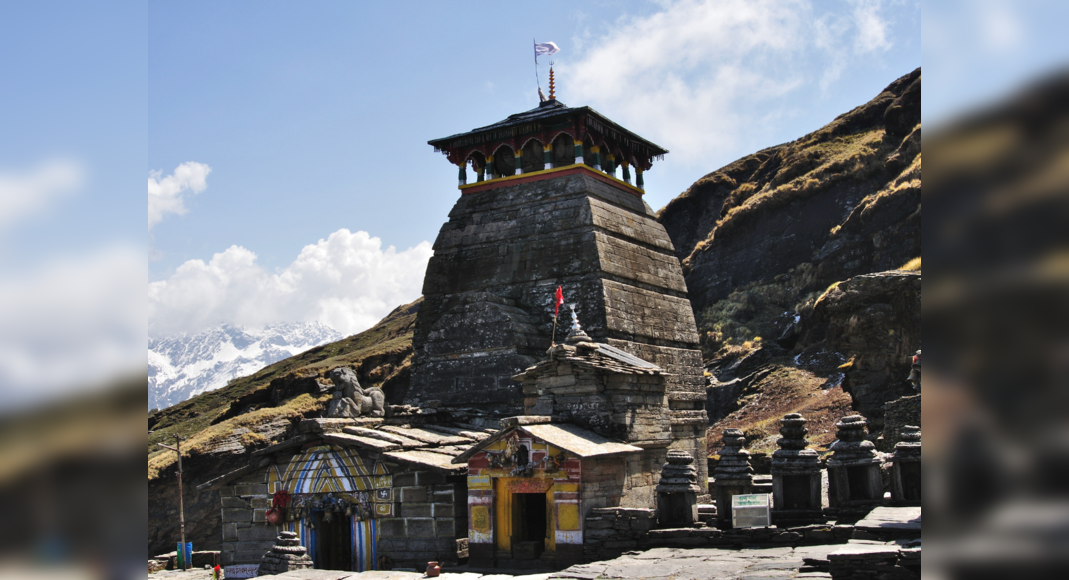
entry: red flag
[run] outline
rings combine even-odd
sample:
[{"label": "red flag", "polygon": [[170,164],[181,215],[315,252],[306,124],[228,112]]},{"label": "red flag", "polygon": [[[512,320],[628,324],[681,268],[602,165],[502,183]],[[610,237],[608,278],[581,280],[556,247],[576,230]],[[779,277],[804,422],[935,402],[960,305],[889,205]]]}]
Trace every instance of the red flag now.
[{"label": "red flag", "polygon": [[561,286],[558,286],[555,296],[555,319],[559,313],[559,307],[563,304],[564,300]]}]

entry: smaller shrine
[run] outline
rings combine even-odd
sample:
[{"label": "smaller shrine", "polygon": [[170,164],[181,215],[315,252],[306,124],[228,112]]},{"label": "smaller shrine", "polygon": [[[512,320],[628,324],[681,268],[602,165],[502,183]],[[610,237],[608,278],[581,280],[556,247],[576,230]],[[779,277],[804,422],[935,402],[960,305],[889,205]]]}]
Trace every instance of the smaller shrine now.
[{"label": "smaller shrine", "polygon": [[697,472],[693,465],[695,459],[685,451],[674,450],[667,453],[667,461],[662,470],[660,481],[656,489],[658,499],[659,527],[665,528],[693,526],[698,521],[697,497],[701,490],[697,483]]},{"label": "smaller shrine", "polygon": [[869,509],[883,502],[883,485],[881,471],[882,462],[873,442],[866,440],[867,430],[867,421],[860,415],[853,415],[842,418],[837,424],[837,439],[831,446],[832,456],[828,462],[829,488],[829,507],[838,508],[847,507]]},{"label": "smaller shrine", "polygon": [[907,425],[900,431],[900,441],[896,443],[891,474],[891,488],[892,500],[896,505],[921,506],[922,475],[921,466],[921,431],[919,426]]},{"label": "smaller shrine", "polygon": [[539,560],[549,567],[562,567],[583,561],[583,507],[605,507],[619,502],[625,491],[626,456],[643,452],[641,448],[614,441],[574,425],[551,423],[551,417],[521,416],[503,420],[504,429],[457,457],[454,462],[468,465],[469,545],[469,563],[478,566],[523,567],[525,562]]},{"label": "smaller shrine", "polygon": [[297,570],[310,569],[314,567],[313,559],[308,555],[305,547],[301,545],[300,538],[296,532],[283,531],[278,536],[274,547],[262,557],[256,576],[275,575]]},{"label": "smaller shrine", "polygon": [[779,526],[788,525],[800,525],[823,522],[821,483],[821,467],[818,452],[808,448],[806,420],[801,414],[793,413],[784,416],[781,420],[780,437],[777,441],[778,449],[773,453],[771,468],[773,483],[773,504],[772,515],[773,523]]},{"label": "smaller shrine", "polygon": [[722,438],[723,444],[716,467],[713,473],[718,526],[722,528],[728,528],[732,527],[731,509],[733,496],[753,493],[753,469],[749,461],[749,452],[744,448],[745,438],[741,429],[731,428],[724,430]]}]

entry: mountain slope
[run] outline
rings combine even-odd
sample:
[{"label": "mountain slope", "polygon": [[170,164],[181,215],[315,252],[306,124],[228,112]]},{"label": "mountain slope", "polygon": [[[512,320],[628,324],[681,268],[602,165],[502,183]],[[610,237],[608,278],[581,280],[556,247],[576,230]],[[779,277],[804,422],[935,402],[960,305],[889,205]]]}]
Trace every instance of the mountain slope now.
[{"label": "mountain slope", "polygon": [[874,99],[842,115],[824,127],[794,141],[759,151],[706,175],[658,212],[682,262],[691,301],[699,318],[707,356],[713,354],[730,339],[738,343],[759,336],[776,338],[794,321],[794,317],[831,284],[853,276],[894,269],[921,255],[921,156],[920,99],[922,72],[918,69],[894,81]]},{"label": "mountain slope", "polygon": [[318,322],[273,325],[260,330],[249,330],[229,325],[222,325],[193,335],[151,339],[148,343],[148,408],[165,408],[199,394],[225,386],[232,379],[248,375],[270,364],[323,344],[343,338],[340,333]]},{"label": "mountain slope", "polygon": [[921,168],[920,68],[894,81],[870,101],[836,118],[829,124],[794,141],[755,152],[701,178],[657,213],[681,260],[702,343],[709,382],[707,407],[712,423],[707,440],[715,452],[723,428],[742,427],[753,450],[774,450],[779,418],[787,412],[803,412],[811,421],[811,443],[822,447],[835,439],[835,420],[856,411],[866,416],[874,433],[882,429],[883,403],[911,392],[904,380],[909,371],[909,355],[920,345]]},{"label": "mountain slope", "polygon": [[234,458],[292,436],[301,418],[319,416],[330,397],[322,392],[330,382],[325,374],[339,365],[355,369],[362,386],[381,386],[394,404],[404,397],[411,365],[412,337],[416,316],[422,299],[396,309],[371,329],[276,362],[216,390],[206,392],[167,408],[150,413],[148,417],[148,556],[172,551],[178,532],[176,517],[175,453],[156,447],[159,442],[171,442],[177,433],[186,438],[182,445],[184,476],[187,492],[185,500],[187,537],[199,549],[219,549],[222,535],[218,491],[192,493],[188,490],[234,468]]}]

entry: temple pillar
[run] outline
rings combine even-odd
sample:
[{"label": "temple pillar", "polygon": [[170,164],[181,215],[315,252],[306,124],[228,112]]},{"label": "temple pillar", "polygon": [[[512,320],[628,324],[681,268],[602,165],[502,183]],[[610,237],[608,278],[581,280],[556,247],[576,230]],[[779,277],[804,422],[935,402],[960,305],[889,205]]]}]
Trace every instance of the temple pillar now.
[{"label": "temple pillar", "polygon": [[552,153],[553,149],[552,142],[544,145],[544,169],[548,170],[552,168]]},{"label": "temple pillar", "polygon": [[629,169],[629,165],[626,161],[621,163],[622,171],[622,175],[623,181],[629,184],[631,183],[631,175]]},{"label": "temple pillar", "polygon": [[605,173],[615,177],[615,159],[614,154],[610,153],[606,155]]},{"label": "temple pillar", "polygon": [[592,166],[594,170],[601,171],[600,156],[600,152],[599,147],[595,145],[590,147],[591,153],[593,157],[593,162]]},{"label": "temple pillar", "polygon": [[459,165],[459,171],[458,175],[459,185],[466,185],[467,181],[467,165],[466,161],[462,161]]},{"label": "temple pillar", "polygon": [[643,171],[641,167],[636,167],[636,187],[641,190],[644,190],[644,186]]},{"label": "temple pillar", "polygon": [[516,149],[514,157],[515,163],[515,175],[519,175],[522,174],[522,149]]},{"label": "temple pillar", "polygon": [[574,140],[574,148],[575,164],[584,164],[583,145],[582,141]]},{"label": "temple pillar", "polygon": [[487,179],[493,179],[496,177],[494,171],[494,159],[493,155],[488,155],[486,158],[486,163]]}]

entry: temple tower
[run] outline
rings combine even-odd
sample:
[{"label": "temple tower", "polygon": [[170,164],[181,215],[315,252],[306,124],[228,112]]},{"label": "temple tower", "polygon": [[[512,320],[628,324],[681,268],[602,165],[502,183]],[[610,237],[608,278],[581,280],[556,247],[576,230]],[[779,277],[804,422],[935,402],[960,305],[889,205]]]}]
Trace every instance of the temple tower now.
[{"label": "temple tower", "polygon": [[[644,173],[668,151],[624,128],[588,107],[571,108],[552,98],[535,109],[510,116],[499,123],[429,142],[458,168],[460,196],[439,233],[426,275],[413,343],[415,351],[409,401],[439,400],[442,406],[475,408],[500,416],[524,414],[524,397],[520,383],[511,378],[546,357],[552,338],[555,289],[562,286],[565,304],[572,304],[592,340],[613,346],[660,367],[665,373],[666,408],[676,447],[699,459],[699,482],[706,482],[704,380],[696,327],[681,269],[668,235],[643,197]],[[555,341],[561,344],[568,325],[562,318]]]}]

